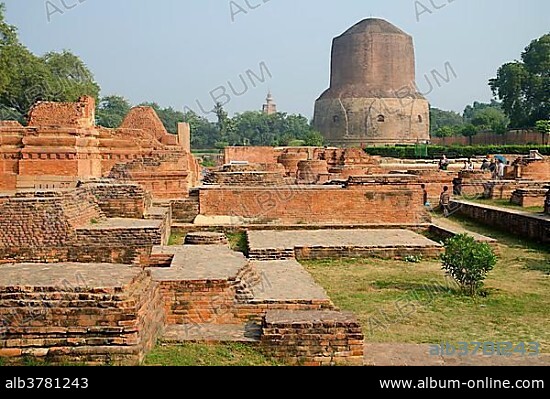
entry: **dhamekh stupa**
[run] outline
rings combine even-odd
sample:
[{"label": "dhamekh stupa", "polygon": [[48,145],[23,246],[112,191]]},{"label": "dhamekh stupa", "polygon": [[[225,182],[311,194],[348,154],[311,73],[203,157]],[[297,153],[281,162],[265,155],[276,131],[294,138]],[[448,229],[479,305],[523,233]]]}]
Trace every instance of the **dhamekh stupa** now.
[{"label": "dhamekh stupa", "polygon": [[415,80],[415,55],[412,37],[385,20],[370,18],[360,22],[333,40],[330,88],[316,101],[314,117],[314,126],[325,136],[327,144],[344,147],[353,147],[363,145],[387,145],[424,143],[430,141],[429,126],[429,102],[418,92]]}]

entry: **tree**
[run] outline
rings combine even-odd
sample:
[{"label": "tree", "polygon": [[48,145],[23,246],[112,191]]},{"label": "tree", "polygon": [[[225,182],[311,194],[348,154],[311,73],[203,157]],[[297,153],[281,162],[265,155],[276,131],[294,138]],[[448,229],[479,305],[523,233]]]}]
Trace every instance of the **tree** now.
[{"label": "tree", "polygon": [[103,97],[98,105],[97,120],[98,125],[108,128],[117,128],[121,125],[131,108],[131,104],[123,96],[112,95],[111,96]]},{"label": "tree", "polygon": [[459,129],[458,127],[454,126],[442,126],[433,132],[433,136],[441,138],[447,137],[451,137],[456,135]]},{"label": "tree", "polygon": [[496,108],[488,107],[476,112],[471,120],[471,124],[477,127],[481,130],[490,130],[500,134],[505,133],[509,124],[509,120],[506,116],[503,111]]},{"label": "tree", "polygon": [[461,127],[464,123],[463,117],[456,112],[452,111],[446,111],[436,108],[430,107],[430,117],[431,131],[434,135],[436,131],[443,127]]},{"label": "tree", "polygon": [[210,149],[215,148],[216,143],[219,139],[219,132],[215,123],[211,122],[207,119],[198,115],[194,111],[190,110],[183,114],[183,121],[190,124],[191,132],[191,143],[193,148],[198,149]]},{"label": "tree", "polygon": [[532,42],[521,55],[522,60],[504,64],[499,69],[496,78],[490,80],[489,84],[495,96],[502,100],[502,105],[506,115],[510,118],[512,127],[519,127],[534,126],[537,120],[550,120],[550,34],[547,34]]},{"label": "tree", "polygon": [[52,80],[50,90],[53,97],[58,101],[72,102],[77,101],[80,96],[87,95],[91,96],[98,100],[100,90],[99,86],[94,80],[94,76],[81,59],[77,56],[65,50],[60,53],[50,52],[44,55],[42,59],[52,74]]},{"label": "tree", "polygon": [[318,147],[322,147],[324,144],[324,138],[321,133],[317,132],[318,131],[311,130],[306,136],[304,145],[309,146]]},{"label": "tree", "polygon": [[468,137],[472,137],[478,134],[478,127],[472,124],[466,124],[468,125],[464,125],[460,130],[460,132],[463,136]]},{"label": "tree", "polygon": [[536,122],[536,129],[540,132],[544,134],[550,135],[550,120],[542,120]]},{"label": "tree", "polygon": [[82,95],[91,95],[97,99],[100,90],[98,85],[94,82],[93,76],[84,63],[76,56],[67,51],[60,53],[49,52],[41,58],[35,55],[19,42],[16,29],[4,21],[4,7],[1,3],[0,8],[0,111],[3,118],[20,120],[22,123],[30,108],[38,101],[74,101]]},{"label": "tree", "polygon": [[442,256],[443,269],[453,277],[460,286],[462,290],[472,296],[475,296],[482,287],[487,275],[496,266],[497,258],[492,249],[488,243],[478,242],[471,236],[463,234],[454,237],[446,241],[445,246],[445,252]]}]

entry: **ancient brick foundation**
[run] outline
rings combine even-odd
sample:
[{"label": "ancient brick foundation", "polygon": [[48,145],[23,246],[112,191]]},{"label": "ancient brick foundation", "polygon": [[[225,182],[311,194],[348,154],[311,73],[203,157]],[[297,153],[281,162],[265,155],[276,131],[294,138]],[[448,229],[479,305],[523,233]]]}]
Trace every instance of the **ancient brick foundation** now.
[{"label": "ancient brick foundation", "polygon": [[109,181],[109,183],[91,182],[84,185],[92,194],[95,198],[95,201],[105,216],[109,218],[124,218],[143,219],[145,210],[151,206],[151,199],[150,194],[137,184],[126,183],[118,183],[114,181]]},{"label": "ancient brick foundation", "polygon": [[30,111],[28,128],[12,123],[0,123],[0,191],[13,191],[20,189],[48,189],[71,188],[80,180],[109,176],[114,167],[127,171],[127,178],[144,185],[155,198],[171,198],[186,197],[189,189],[197,185],[201,168],[177,135],[168,134],[152,108],[139,107],[132,110],[119,129],[107,129],[95,126],[95,103],[93,98],[83,97],[74,103],[62,103],[40,102]]},{"label": "ancient brick foundation", "polygon": [[[128,264],[146,261],[151,251],[152,246],[165,244],[170,233],[170,216],[168,208],[154,219],[107,219],[98,204],[92,188],[82,187],[68,192],[20,193],[15,196],[5,196],[0,198],[0,263],[15,263],[28,262],[49,263],[68,262],[119,263]],[[109,191],[108,187],[102,187],[103,194]],[[109,208],[112,212],[114,201],[110,203]],[[118,209],[126,209],[124,202]]]},{"label": "ancient brick foundation", "polygon": [[351,314],[332,311],[313,312],[307,311],[268,311],[263,322],[263,328],[261,340],[263,349],[270,355],[280,359],[290,364],[297,364],[309,366],[336,365],[362,365],[364,353],[363,345],[364,339],[360,326],[356,318]]},{"label": "ancient brick foundation", "polygon": [[[140,363],[146,354],[155,344],[164,324],[162,301],[158,284],[153,282],[149,272],[122,265],[88,265],[88,270],[77,264],[37,265],[3,265],[0,280],[0,320],[4,321],[0,328],[0,355],[6,362],[20,362],[22,357],[31,357],[36,360],[90,364],[105,364],[134,365]],[[89,283],[93,279],[95,287]]]},{"label": "ancient brick foundation", "polygon": [[281,223],[323,223],[346,224],[377,223],[418,224],[429,222],[430,218],[423,204],[423,194],[419,184],[390,184],[378,183],[375,178],[371,183],[360,185],[353,185],[343,188],[339,186],[284,186],[269,188],[225,187],[200,189],[200,213],[205,216],[238,216],[260,221],[277,221]]},{"label": "ancient brick foundation", "polygon": [[550,220],[548,217],[511,210],[476,204],[463,201],[456,201],[451,205],[456,208],[457,212],[480,223],[504,230],[510,233],[539,242],[546,243],[550,243]]},{"label": "ancient brick foundation", "polygon": [[545,202],[547,191],[546,189],[518,189],[512,193],[511,199],[511,203],[524,207],[543,207]]}]

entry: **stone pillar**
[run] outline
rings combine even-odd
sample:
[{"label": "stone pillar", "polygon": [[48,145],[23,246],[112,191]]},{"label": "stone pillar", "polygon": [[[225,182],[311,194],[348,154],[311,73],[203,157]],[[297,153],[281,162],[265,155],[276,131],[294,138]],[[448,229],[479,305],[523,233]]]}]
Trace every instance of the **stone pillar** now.
[{"label": "stone pillar", "polygon": [[[545,213],[549,215],[550,215],[550,192],[549,190],[546,196],[545,205]],[[548,188],[550,188],[549,186]]]},{"label": "stone pillar", "polygon": [[189,123],[182,122],[184,123],[178,123],[178,139],[179,145],[183,147],[186,151],[190,153],[191,151],[191,132]]}]

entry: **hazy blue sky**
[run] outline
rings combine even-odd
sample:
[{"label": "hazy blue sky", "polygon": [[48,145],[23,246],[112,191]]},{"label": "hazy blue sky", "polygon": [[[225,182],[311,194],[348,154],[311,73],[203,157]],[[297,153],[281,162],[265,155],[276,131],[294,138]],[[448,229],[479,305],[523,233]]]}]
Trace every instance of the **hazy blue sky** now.
[{"label": "hazy blue sky", "polygon": [[[314,101],[329,86],[331,39],[361,20],[370,17],[384,18],[414,36],[416,48],[418,85],[435,107],[460,111],[475,100],[488,101],[492,97],[487,82],[504,62],[517,59],[530,41],[550,31],[550,2],[545,0],[377,0],[203,0],[0,0],[6,3],[8,21],[18,27],[21,41],[36,53],[67,49],[79,55],[94,73],[104,95],[122,94],[135,104],[144,101],[156,101],[163,106],[172,106],[181,110],[186,106],[200,112],[197,99],[205,109],[212,109],[213,101],[210,92],[215,89],[214,96],[221,94],[225,88],[232,99],[226,107],[230,113],[261,108],[270,87],[281,111],[312,116]],[[254,79],[254,88],[245,72],[252,71],[261,77],[261,62],[271,75],[264,70],[265,84]],[[446,65],[456,73],[448,83],[433,78],[432,70],[447,76]],[[239,93],[244,90],[241,74],[249,87],[244,94],[235,97],[228,83]]]}]

